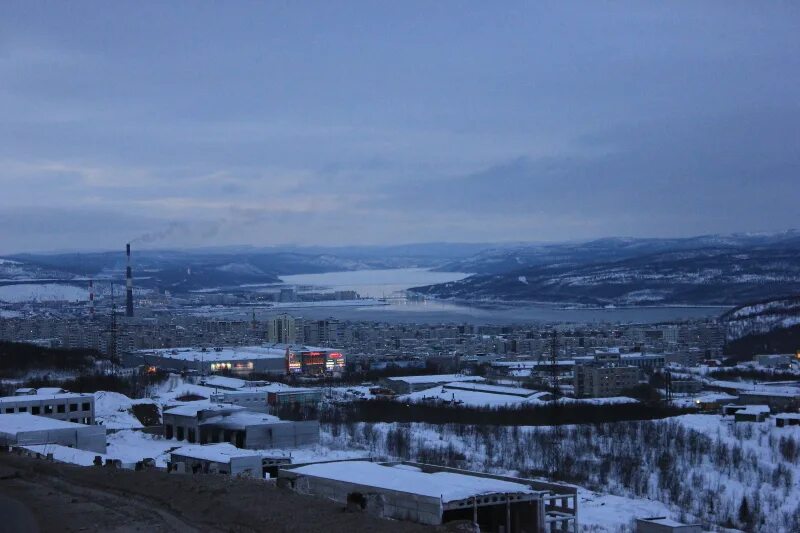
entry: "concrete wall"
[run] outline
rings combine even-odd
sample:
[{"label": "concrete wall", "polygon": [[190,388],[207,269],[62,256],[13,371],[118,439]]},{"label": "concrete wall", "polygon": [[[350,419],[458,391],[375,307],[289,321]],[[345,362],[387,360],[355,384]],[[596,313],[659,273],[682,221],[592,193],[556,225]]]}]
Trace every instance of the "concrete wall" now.
[{"label": "concrete wall", "polygon": [[[327,498],[343,504],[347,503],[348,494],[359,493],[366,497],[368,503],[365,511],[383,517],[416,522],[424,524],[435,525],[441,524],[442,514],[441,499],[388,490],[311,476],[300,475],[294,479],[294,490],[301,493]],[[278,477],[285,477],[280,474],[287,472],[282,470]]]},{"label": "concrete wall", "polygon": [[245,447],[252,449],[281,448],[290,448],[318,444],[320,439],[320,427],[318,421],[282,422],[248,427],[246,431]]},{"label": "concrete wall", "polygon": [[[238,430],[238,433],[244,432],[244,441],[238,446],[251,449],[290,448],[318,444],[320,439],[320,426],[317,420],[299,422],[287,421],[251,425],[242,430]],[[201,443],[200,428],[196,418],[169,414],[164,414],[163,418],[165,430],[163,437],[191,442],[190,435],[194,435],[194,442]],[[217,438],[223,430],[219,430],[213,425],[206,425],[201,428],[210,434],[217,430]],[[229,440],[216,438],[217,440],[210,439],[209,442],[224,442]],[[229,442],[237,446],[233,435]],[[172,426],[172,434],[170,434],[168,426]]]},{"label": "concrete wall", "polygon": [[35,430],[19,432],[15,435],[7,434],[0,434],[0,440],[5,445],[18,445],[22,446],[55,444],[100,453],[106,453],[106,436],[105,429],[101,426],[87,426],[80,428],[69,428],[45,430]]},{"label": "concrete wall", "polygon": [[177,471],[184,473],[193,473],[195,466],[200,473],[215,473],[244,476],[259,478],[262,476],[262,464],[261,457],[256,455],[249,457],[231,457],[229,463],[225,462],[220,462],[186,456],[175,453],[171,453],[170,458],[170,462],[176,464],[183,464],[184,468],[178,468]]}]

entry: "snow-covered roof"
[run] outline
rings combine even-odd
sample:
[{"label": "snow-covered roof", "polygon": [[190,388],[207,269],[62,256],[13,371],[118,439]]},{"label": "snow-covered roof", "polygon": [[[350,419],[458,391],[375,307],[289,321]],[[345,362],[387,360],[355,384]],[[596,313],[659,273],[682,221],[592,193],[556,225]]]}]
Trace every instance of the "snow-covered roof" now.
[{"label": "snow-covered roof", "polygon": [[44,455],[52,454],[55,461],[82,466],[92,466],[96,457],[100,456],[103,461],[107,460],[107,455],[56,444],[48,444],[44,445],[35,445],[23,446],[23,448],[32,452]]},{"label": "snow-covered roof", "polygon": [[201,381],[202,384],[209,387],[218,387],[228,389],[240,389],[246,387],[246,381],[241,379],[224,376],[211,376]]},{"label": "snow-covered roof", "polygon": [[395,467],[364,461],[343,461],[341,462],[319,463],[291,469],[295,473],[413,494],[439,498],[444,502],[456,501],[478,495],[498,493],[525,493],[532,494],[536,492],[530,486],[520,483],[449,472],[425,473],[417,468],[401,465]]},{"label": "snow-covered roof", "polygon": [[[553,363],[549,360],[544,360],[540,361],[506,361],[492,362],[490,366],[499,367],[504,367],[517,369],[534,368],[538,366],[549,366]],[[575,366],[575,360],[573,359],[556,359],[556,366]]]},{"label": "snow-covered roof", "polygon": [[16,396],[12,396],[0,397],[0,404],[5,403],[12,403],[34,401],[49,400],[72,399],[93,399],[93,395],[80,393],[70,393],[44,394],[39,393],[35,394],[27,394]]},{"label": "snow-covered roof", "polygon": [[262,359],[276,359],[285,357],[285,348],[282,349],[273,347],[251,346],[245,347],[230,347],[219,350],[211,349],[204,351],[200,348],[180,348],[149,350],[142,350],[146,353],[165,358],[186,361],[204,361],[208,362]]},{"label": "snow-covered roof", "polygon": [[746,395],[754,396],[771,397],[776,397],[795,398],[800,396],[800,392],[796,392],[780,390],[773,391],[763,390],[755,391],[741,390],[739,394]]},{"label": "snow-covered roof", "polygon": [[199,411],[215,411],[226,412],[234,410],[241,410],[245,408],[231,404],[210,404],[201,400],[200,402],[193,402],[163,410],[163,414],[168,414],[180,416],[185,416],[196,417]]},{"label": "snow-covered roof", "polygon": [[64,393],[68,392],[59,387],[41,387],[36,389],[37,395],[51,395]]},{"label": "snow-covered roof", "polygon": [[313,347],[299,345],[271,344],[265,345],[228,347],[207,349],[187,347],[149,350],[140,350],[139,353],[145,355],[152,355],[165,358],[186,361],[208,361],[206,362],[264,359],[280,359],[285,358],[287,348],[295,352],[313,351],[326,352],[332,352],[337,351],[329,348]]},{"label": "snow-covered roof", "polygon": [[697,403],[713,402],[724,401],[731,401],[736,399],[738,397],[725,393],[707,393],[697,397],[693,399]]},{"label": "snow-covered roof", "polygon": [[410,384],[433,383],[439,383],[441,384],[451,382],[467,382],[484,381],[485,378],[478,376],[474,376],[454,374],[444,374],[440,375],[428,375],[406,376],[400,376],[387,378],[387,380],[404,382]]},{"label": "snow-covered roof", "polygon": [[650,523],[670,527],[685,527],[687,524],[682,523],[665,517],[654,517],[650,518],[643,518],[638,520],[643,521]]},{"label": "snow-covered roof", "polygon": [[42,431],[62,429],[76,429],[90,427],[85,425],[55,419],[41,416],[32,415],[28,413],[18,413],[14,414],[0,414],[0,433],[11,434],[28,431]]},{"label": "snow-covered roof", "polygon": [[518,387],[491,385],[481,383],[467,382],[452,382],[442,385],[446,389],[453,389],[474,391],[508,395],[526,397],[532,396],[539,391]]},{"label": "snow-covered roof", "polygon": [[251,411],[241,410],[231,413],[226,413],[207,418],[201,422],[201,425],[213,425],[229,429],[242,429],[248,426],[263,424],[286,423],[275,416]]},{"label": "snow-covered roof", "polygon": [[260,457],[260,454],[252,451],[240,449],[228,443],[215,443],[217,444],[197,445],[189,445],[172,450],[171,455],[175,455],[211,461],[219,463],[230,463],[232,457]]},{"label": "snow-covered roof", "polygon": [[738,411],[737,414],[757,414],[770,413],[770,407],[766,405],[746,405],[744,409]]},{"label": "snow-covered roof", "polygon": [[775,415],[776,418],[787,419],[792,419],[796,420],[800,419],[800,413],[780,413]]}]

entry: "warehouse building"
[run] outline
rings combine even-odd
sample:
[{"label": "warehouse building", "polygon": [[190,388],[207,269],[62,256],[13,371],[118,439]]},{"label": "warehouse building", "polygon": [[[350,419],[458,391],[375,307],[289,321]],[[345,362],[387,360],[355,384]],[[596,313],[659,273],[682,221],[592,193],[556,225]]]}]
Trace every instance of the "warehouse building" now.
[{"label": "warehouse building", "polygon": [[476,376],[453,374],[444,374],[442,375],[434,375],[402,376],[385,378],[381,380],[381,385],[393,391],[397,394],[406,394],[439,386],[449,383],[464,382],[481,382],[486,380],[480,376]]},{"label": "warehouse building", "polygon": [[649,517],[651,518],[636,519],[636,533],[702,533],[703,529],[700,524],[686,524],[669,519],[665,517]]},{"label": "warehouse building", "polygon": [[0,445],[9,446],[60,445],[104,454],[106,450],[106,430],[101,426],[79,424],[25,413],[16,414],[0,414]]},{"label": "warehouse building", "polygon": [[137,351],[124,356],[124,362],[130,366],[148,365],[175,371],[194,370],[201,372],[226,373],[242,376],[254,373],[271,374],[279,375],[285,373],[286,359],[286,347],[279,345],[267,345],[265,346],[255,346],[204,348],[178,348]]},{"label": "warehouse building", "polygon": [[289,487],[298,492],[330,499],[381,517],[410,521],[431,525],[438,525],[453,521],[469,520],[478,523],[481,531],[502,531],[515,533],[548,530],[577,531],[577,492],[575,488],[523,479],[493,475],[411,462],[395,463],[375,463],[367,461],[341,461],[284,467],[279,470],[279,484]]},{"label": "warehouse building", "polygon": [[761,390],[743,390],[739,392],[739,398],[738,402],[741,404],[764,404],[776,411],[793,411],[800,408],[800,391],[787,389],[783,390],[771,390],[768,386]]},{"label": "warehouse building", "polygon": [[319,422],[315,420],[299,421],[288,421],[269,415],[226,404],[198,405],[188,404],[167,409],[163,413],[164,438],[193,443],[230,443],[239,448],[259,449],[278,448],[291,448],[319,444]]},{"label": "warehouse building", "polygon": [[258,478],[262,476],[262,458],[260,454],[238,448],[228,443],[219,443],[215,444],[183,446],[170,452],[170,460],[168,467],[168,471],[181,473],[226,474],[233,476],[252,477]]},{"label": "warehouse building", "polygon": [[282,344],[267,344],[258,346],[220,347],[212,348],[175,348],[138,351],[124,355],[124,362],[130,366],[148,365],[175,371],[194,370],[201,372],[224,373],[242,377],[255,373],[280,375],[287,374],[296,374],[310,376],[318,376],[345,372],[345,356],[339,351],[334,349]]},{"label": "warehouse building", "polygon": [[[210,400],[215,403],[222,403],[235,405],[256,411],[274,414],[281,412],[311,409],[316,409],[322,400],[324,390],[320,388],[306,388],[294,387],[281,383],[266,383],[250,387],[250,382],[217,376],[212,379],[205,380],[203,385],[218,387],[217,383],[221,380],[225,380],[226,388],[220,388],[210,395]],[[232,388],[238,380],[243,384],[238,388]]]},{"label": "warehouse building", "polygon": [[62,392],[53,393],[49,390],[39,389],[26,389],[24,393],[19,388],[15,396],[0,397],[0,413],[5,414],[25,413],[64,421],[89,425],[94,424],[95,401],[93,394],[85,394]]}]

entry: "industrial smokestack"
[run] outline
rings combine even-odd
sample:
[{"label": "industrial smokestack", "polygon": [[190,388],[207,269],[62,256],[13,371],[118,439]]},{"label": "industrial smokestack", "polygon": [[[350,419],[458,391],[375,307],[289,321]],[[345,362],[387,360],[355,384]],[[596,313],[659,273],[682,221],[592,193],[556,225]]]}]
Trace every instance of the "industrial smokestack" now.
[{"label": "industrial smokestack", "polygon": [[93,282],[91,278],[89,281],[89,303],[90,307],[89,311],[91,320],[95,318],[95,307],[94,296],[95,298]]},{"label": "industrial smokestack", "polygon": [[132,279],[131,260],[130,243],[126,243],[127,264],[126,273],[126,317],[133,317],[133,292]]}]

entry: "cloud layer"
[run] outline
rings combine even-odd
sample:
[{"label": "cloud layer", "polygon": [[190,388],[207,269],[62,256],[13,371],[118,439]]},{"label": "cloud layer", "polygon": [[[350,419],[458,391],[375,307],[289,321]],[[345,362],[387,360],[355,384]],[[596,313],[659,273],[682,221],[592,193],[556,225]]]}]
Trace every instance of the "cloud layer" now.
[{"label": "cloud layer", "polygon": [[0,5],[0,225],[0,253],[28,250],[115,247],[138,236],[146,246],[300,243],[369,243],[423,241],[559,240],[616,235],[687,235],[713,232],[782,230],[796,225],[795,209],[800,197],[800,62],[800,7],[791,3],[569,4],[561,2],[466,5],[459,3],[359,3],[141,5],[96,3],[42,5],[19,1]]}]

